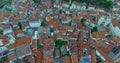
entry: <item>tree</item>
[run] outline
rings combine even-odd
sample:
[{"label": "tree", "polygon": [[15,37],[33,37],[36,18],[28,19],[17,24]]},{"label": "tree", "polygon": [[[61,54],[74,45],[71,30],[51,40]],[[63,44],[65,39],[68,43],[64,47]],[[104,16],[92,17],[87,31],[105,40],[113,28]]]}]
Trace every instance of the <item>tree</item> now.
[{"label": "tree", "polygon": [[112,1],[104,0],[72,0],[75,1],[82,3],[86,3],[86,8],[87,8],[89,3],[93,5],[99,6],[109,9],[113,7],[113,2]]},{"label": "tree", "polygon": [[41,0],[33,0],[35,4],[36,3],[41,3]]},{"label": "tree", "polygon": [[6,56],[2,57],[1,56],[0,61],[2,61],[8,60],[8,57]]},{"label": "tree", "polygon": [[52,5],[55,1],[56,0],[51,0]]},{"label": "tree", "polygon": [[0,34],[3,34],[3,30],[0,30]]},{"label": "tree", "polygon": [[57,40],[54,40],[56,48],[57,47],[62,47],[62,46],[67,44],[67,42],[60,39],[55,39]]},{"label": "tree", "polygon": [[82,18],[81,21],[82,26],[85,26],[84,22],[87,20],[84,18]]},{"label": "tree", "polygon": [[37,49],[38,49],[43,47],[44,46],[39,43],[39,40],[37,40]]},{"label": "tree", "polygon": [[22,25],[21,22],[18,22],[18,25],[20,29],[22,29]]},{"label": "tree", "polygon": [[69,2],[71,0],[65,0],[63,1]]},{"label": "tree", "polygon": [[94,26],[91,30],[91,33],[99,31],[98,30],[96,25],[95,28]]},{"label": "tree", "polygon": [[45,22],[41,22],[41,26],[45,26]]},{"label": "tree", "polygon": [[3,5],[7,5],[8,6],[12,4],[12,0],[6,0],[8,1],[2,0],[0,0],[0,4],[2,1],[2,5],[1,3],[0,8],[3,8],[5,6]]}]

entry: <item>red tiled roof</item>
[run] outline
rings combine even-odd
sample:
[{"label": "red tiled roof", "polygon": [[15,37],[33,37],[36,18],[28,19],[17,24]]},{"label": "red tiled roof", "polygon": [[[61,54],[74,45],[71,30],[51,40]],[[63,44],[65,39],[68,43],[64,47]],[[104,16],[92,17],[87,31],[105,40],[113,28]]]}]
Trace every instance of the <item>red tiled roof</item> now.
[{"label": "red tiled roof", "polygon": [[0,39],[4,39],[9,38],[7,36],[3,35],[0,34]]},{"label": "red tiled roof", "polygon": [[5,13],[4,16],[5,17],[7,18],[10,17],[10,13]]},{"label": "red tiled roof", "polygon": [[57,38],[63,38],[64,37],[62,33],[58,33],[57,36]]},{"label": "red tiled roof", "polygon": [[75,31],[74,30],[75,28],[71,26],[66,25],[64,26],[59,26],[59,30],[65,32],[69,30]]},{"label": "red tiled roof", "polygon": [[109,57],[107,53],[104,53],[106,52],[102,49],[98,48],[97,50],[99,51],[102,56],[106,59],[106,63],[114,63],[114,60],[113,62],[112,58]]},{"label": "red tiled roof", "polygon": [[98,46],[103,46],[101,47],[107,48],[107,44],[105,44],[102,40],[98,40],[97,43]]},{"label": "red tiled roof", "polygon": [[67,21],[67,17],[66,16],[62,16],[62,21]]},{"label": "red tiled roof", "polygon": [[87,14],[86,10],[82,10],[80,13],[80,17],[81,16],[87,15]]},{"label": "red tiled roof", "polygon": [[77,24],[77,28],[80,29],[84,30],[88,30],[88,28],[84,26],[80,25],[82,24]]},{"label": "red tiled roof", "polygon": [[13,19],[12,22],[13,25],[17,25],[17,20],[15,19]]},{"label": "red tiled roof", "polygon": [[49,25],[57,26],[59,24],[59,20],[54,18],[49,21]]},{"label": "red tiled roof", "polygon": [[8,46],[9,51],[10,50],[14,48],[14,44],[12,44]]},{"label": "red tiled roof", "polygon": [[59,31],[59,26],[55,26],[53,27],[54,31]]},{"label": "red tiled roof", "polygon": [[93,32],[92,36],[95,38],[104,37],[106,33],[107,35],[108,31],[106,30],[101,30],[103,31]]},{"label": "red tiled roof", "polygon": [[69,30],[74,30],[74,27],[70,26],[66,26],[66,29]]},{"label": "red tiled roof", "polygon": [[0,17],[0,22],[2,22],[8,19],[4,17]]},{"label": "red tiled roof", "polygon": [[26,44],[30,44],[32,40],[32,37],[30,36],[25,36],[27,37],[23,37],[15,40],[15,44],[14,42],[15,47],[21,46]]},{"label": "red tiled roof", "polygon": [[119,44],[120,44],[120,38],[118,37],[112,36],[114,37],[109,37],[108,40],[112,40],[114,43]]},{"label": "red tiled roof", "polygon": [[0,39],[2,39],[3,46],[4,45],[9,44],[9,42],[7,38],[8,38],[8,37],[4,35],[0,35]]},{"label": "red tiled roof", "polygon": [[60,63],[72,63],[71,58],[70,56],[65,56],[62,60],[62,62]]},{"label": "red tiled roof", "polygon": [[118,18],[114,18],[112,21],[112,23],[115,27],[116,26],[120,24],[118,20],[116,19]]},{"label": "red tiled roof", "polygon": [[15,31],[16,35],[18,34],[22,34],[23,33],[21,29],[19,29]]},{"label": "red tiled roof", "polygon": [[49,14],[46,18],[49,20],[53,19]]},{"label": "red tiled roof", "polygon": [[79,63],[78,60],[78,58],[76,54],[73,54],[71,55],[72,63]]},{"label": "red tiled roof", "polygon": [[96,58],[96,50],[91,50],[91,63],[97,63]]},{"label": "red tiled roof", "polygon": [[98,13],[96,12],[91,11],[93,12],[88,12],[89,15],[96,15]]},{"label": "red tiled roof", "polygon": [[36,57],[35,62],[36,63],[42,63],[43,57],[43,53],[42,49],[39,49],[31,51],[33,52],[33,55],[34,53]]}]

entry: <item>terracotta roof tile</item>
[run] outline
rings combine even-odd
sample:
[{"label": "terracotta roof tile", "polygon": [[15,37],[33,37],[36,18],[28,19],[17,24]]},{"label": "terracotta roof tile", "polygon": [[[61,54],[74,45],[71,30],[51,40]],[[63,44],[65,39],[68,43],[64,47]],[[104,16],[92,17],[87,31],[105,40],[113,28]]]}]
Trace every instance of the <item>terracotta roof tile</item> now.
[{"label": "terracotta roof tile", "polygon": [[62,21],[67,21],[67,16],[64,14],[60,14],[60,15],[62,19]]},{"label": "terracotta roof tile", "polygon": [[108,31],[106,30],[101,30],[103,31],[93,32],[92,36],[95,38],[104,37],[106,33],[107,35]]},{"label": "terracotta roof tile", "polygon": [[78,58],[76,54],[73,54],[71,55],[72,63],[79,63],[78,60]]},{"label": "terracotta roof tile", "polygon": [[107,44],[105,44],[102,40],[98,40],[97,43],[98,48],[100,46],[106,48],[107,48]]},{"label": "terracotta roof tile", "polygon": [[69,30],[73,30],[74,32],[74,27],[70,26],[66,26],[66,29]]},{"label": "terracotta roof tile", "polygon": [[115,27],[116,26],[120,24],[118,20],[116,19],[118,18],[114,18],[112,21],[112,23]]},{"label": "terracotta roof tile", "polygon": [[62,33],[58,33],[57,36],[57,38],[62,38],[63,40],[63,36],[64,37]]},{"label": "terracotta roof tile", "polygon": [[89,29],[87,27],[80,25],[82,24],[77,24],[77,28],[80,29],[87,31]]},{"label": "terracotta roof tile", "polygon": [[49,25],[58,26],[59,22],[59,20],[54,18],[49,21]]},{"label": "terracotta roof tile", "polygon": [[1,35],[0,33],[0,39],[4,39],[9,38],[5,35]]},{"label": "terracotta roof tile", "polygon": [[15,19],[12,20],[12,25],[17,25],[17,20]]},{"label": "terracotta roof tile", "polygon": [[102,56],[106,59],[106,63],[114,63],[114,61],[112,60],[113,59],[109,57],[107,52],[106,54],[105,51],[102,49],[98,48],[97,50],[99,51]]},{"label": "terracotta roof tile", "polygon": [[60,63],[72,63],[71,58],[70,56],[65,56],[62,60],[62,62]]},{"label": "terracotta roof tile", "polygon": [[42,49],[39,49],[31,51],[33,52],[33,55],[34,53],[36,57],[35,62],[38,63],[42,63],[43,57],[43,53]]},{"label": "terracotta roof tile", "polygon": [[7,18],[10,17],[10,13],[5,13],[4,16],[5,17]]},{"label": "terracotta roof tile", "polygon": [[120,38],[118,37],[113,36],[113,37],[108,38],[108,40],[111,40],[115,42],[113,43],[120,44]]},{"label": "terracotta roof tile", "polygon": [[4,17],[0,17],[0,22],[2,22],[8,19]]},{"label": "terracotta roof tile", "polygon": [[16,35],[18,34],[22,34],[24,32],[20,29],[19,29],[15,31]]},{"label": "terracotta roof tile", "polygon": [[91,50],[91,63],[97,63],[96,58],[97,58],[96,55],[96,50]]},{"label": "terracotta roof tile", "polygon": [[15,40],[15,44],[14,42],[15,47],[21,46],[26,44],[30,44],[32,40],[32,37],[30,36],[25,36],[27,37],[23,37]]},{"label": "terracotta roof tile", "polygon": [[5,39],[2,40],[2,41],[4,45],[9,44],[9,42],[7,38]]},{"label": "terracotta roof tile", "polygon": [[14,48],[14,44],[12,44],[8,46],[9,51],[10,50]]},{"label": "terracotta roof tile", "polygon": [[49,15],[45,18],[49,21],[54,18]]},{"label": "terracotta roof tile", "polygon": [[80,17],[81,16],[87,15],[87,14],[86,10],[82,10],[80,13]]},{"label": "terracotta roof tile", "polygon": [[54,31],[59,31],[59,26],[55,26],[53,27]]}]

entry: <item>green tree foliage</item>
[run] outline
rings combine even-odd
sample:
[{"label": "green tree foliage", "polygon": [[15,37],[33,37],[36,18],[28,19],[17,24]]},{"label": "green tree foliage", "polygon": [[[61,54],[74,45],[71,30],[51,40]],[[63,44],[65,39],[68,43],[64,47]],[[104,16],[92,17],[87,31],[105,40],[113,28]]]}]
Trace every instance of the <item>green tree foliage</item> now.
[{"label": "green tree foliage", "polygon": [[45,26],[46,25],[45,22],[41,22],[41,26]]},{"label": "green tree foliage", "polygon": [[33,0],[35,4],[36,3],[41,3],[41,0]]},{"label": "green tree foliage", "polygon": [[71,0],[65,0],[63,1],[69,2]]},{"label": "green tree foliage", "polygon": [[0,57],[0,61],[4,61],[8,59],[8,58],[9,57],[5,56],[1,58]]},{"label": "green tree foliage", "polygon": [[82,26],[85,26],[84,21],[86,21],[86,19],[82,18],[81,21]]},{"label": "green tree foliage", "polygon": [[67,42],[60,39],[55,39],[57,40],[54,40],[56,48],[57,47],[62,47],[62,46],[67,44]]},{"label": "green tree foliage", "polygon": [[38,49],[43,47],[44,46],[40,44],[38,39],[37,44],[37,49]]},{"label": "green tree foliage", "polygon": [[[113,2],[112,1],[104,0],[71,0],[74,1],[82,3],[86,3],[86,8],[87,8],[89,4],[90,4],[103,7],[109,9],[113,7]],[[68,2],[70,1],[68,0],[64,0]]]},{"label": "green tree foliage", "polygon": [[5,7],[4,6],[4,5],[8,5],[8,6],[12,4],[12,0],[4,1],[5,0],[0,0],[0,4],[2,1],[2,5],[0,7],[1,8]]},{"label": "green tree foliage", "polygon": [[7,5],[11,5],[12,4],[12,0],[7,0],[9,1],[5,4]]},{"label": "green tree foliage", "polygon": [[98,30],[96,26],[91,29],[91,33],[99,31]]},{"label": "green tree foliage", "polygon": [[55,1],[56,0],[51,0],[52,5]]}]

